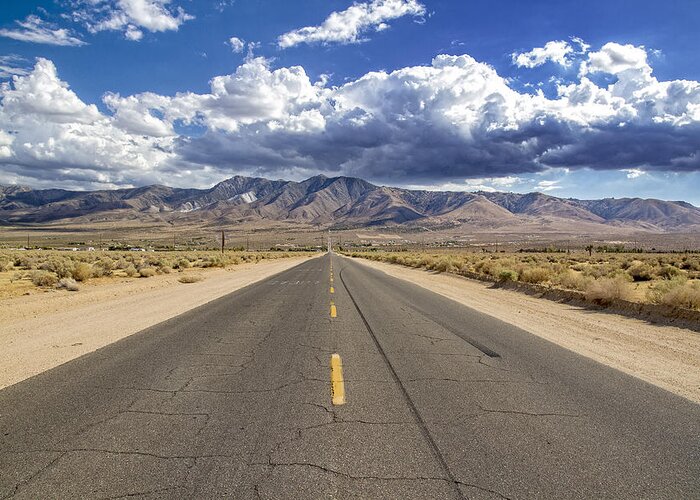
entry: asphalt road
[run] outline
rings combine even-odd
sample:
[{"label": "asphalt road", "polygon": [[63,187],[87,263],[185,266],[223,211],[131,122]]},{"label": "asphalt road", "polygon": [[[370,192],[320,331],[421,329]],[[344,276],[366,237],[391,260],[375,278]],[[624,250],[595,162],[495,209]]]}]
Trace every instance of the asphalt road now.
[{"label": "asphalt road", "polygon": [[[420,288],[332,254],[305,263],[0,392],[0,498],[344,498],[700,498],[700,406]],[[331,355],[339,354],[343,372],[334,371],[336,396],[344,389],[345,405],[332,405]]]}]

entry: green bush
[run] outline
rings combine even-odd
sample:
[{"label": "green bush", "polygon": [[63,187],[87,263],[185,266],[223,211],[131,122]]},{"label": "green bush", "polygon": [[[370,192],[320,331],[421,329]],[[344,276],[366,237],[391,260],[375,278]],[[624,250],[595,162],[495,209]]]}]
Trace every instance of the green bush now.
[{"label": "green bush", "polygon": [[518,277],[518,273],[515,271],[508,269],[502,269],[498,274],[498,281],[501,282],[517,281]]}]

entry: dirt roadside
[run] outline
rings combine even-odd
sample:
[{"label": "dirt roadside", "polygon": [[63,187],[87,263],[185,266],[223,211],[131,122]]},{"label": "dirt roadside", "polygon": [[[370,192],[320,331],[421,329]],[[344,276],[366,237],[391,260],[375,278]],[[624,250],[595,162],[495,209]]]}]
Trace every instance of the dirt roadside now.
[{"label": "dirt roadside", "polygon": [[[146,279],[131,278],[111,279],[109,283],[83,285],[79,292],[55,291],[0,300],[0,389],[16,383],[128,336],[260,280],[290,268],[309,258],[299,257],[272,260],[234,266],[227,269],[207,270],[189,270],[185,273],[166,274]],[[203,281],[187,284],[177,281],[182,275],[202,275]]]},{"label": "dirt roadside", "polygon": [[495,288],[490,284],[448,274],[442,274],[356,258],[359,263],[382,271],[390,275],[413,283],[504,321],[575,352],[639,378],[700,404],[700,334],[683,328],[656,325],[645,321],[542,299],[511,290]]}]

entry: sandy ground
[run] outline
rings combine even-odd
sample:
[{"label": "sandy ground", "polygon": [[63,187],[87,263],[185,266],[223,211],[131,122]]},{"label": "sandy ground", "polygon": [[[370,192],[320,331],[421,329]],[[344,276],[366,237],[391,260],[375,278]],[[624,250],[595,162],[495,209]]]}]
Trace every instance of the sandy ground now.
[{"label": "sandy ground", "polygon": [[488,284],[449,274],[438,274],[391,264],[356,259],[356,261],[431,290],[465,305],[502,320],[573,351],[632,375],[696,402],[700,403],[700,334],[693,331],[675,327],[654,325],[647,322],[609,313],[595,311],[526,295],[515,291],[493,288]]},{"label": "sandy ground", "polygon": [[[174,273],[145,279],[111,278],[105,282],[83,285],[78,293],[59,290],[0,300],[0,388],[11,385],[116,341],[298,264],[307,258],[301,257],[262,261],[257,264],[242,264],[225,269],[209,270],[189,270],[185,273]],[[184,284],[177,281],[184,274],[201,275],[205,280],[192,284]]]}]

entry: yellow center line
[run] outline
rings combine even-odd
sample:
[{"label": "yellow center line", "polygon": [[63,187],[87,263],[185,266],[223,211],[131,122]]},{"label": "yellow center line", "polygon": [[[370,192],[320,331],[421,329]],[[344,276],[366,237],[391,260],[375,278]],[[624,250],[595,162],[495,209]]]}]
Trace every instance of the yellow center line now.
[{"label": "yellow center line", "polygon": [[331,367],[331,387],[332,405],[342,405],[346,403],[344,381],[342,371],[342,362],[339,354],[332,354],[330,363]]},{"label": "yellow center line", "polygon": [[332,318],[336,318],[337,316],[337,310],[335,305],[332,301],[330,307],[330,317]]},{"label": "yellow center line", "polygon": [[334,288],[332,285],[330,288],[330,293],[333,294],[334,294]]}]

